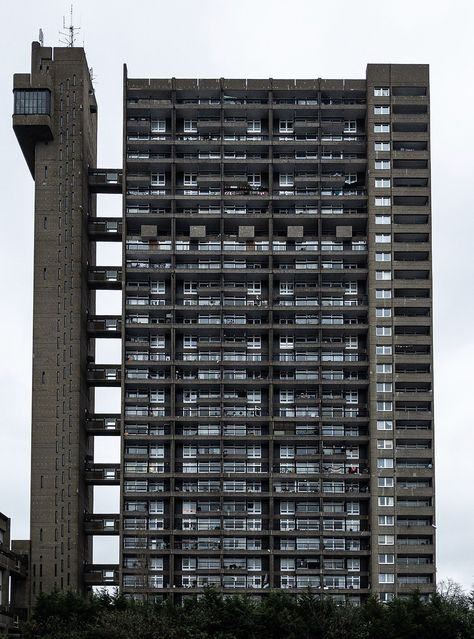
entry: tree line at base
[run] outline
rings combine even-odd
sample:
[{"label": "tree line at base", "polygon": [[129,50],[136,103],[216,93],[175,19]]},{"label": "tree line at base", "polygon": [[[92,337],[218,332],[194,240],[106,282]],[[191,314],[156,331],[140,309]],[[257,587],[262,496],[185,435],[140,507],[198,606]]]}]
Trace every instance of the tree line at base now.
[{"label": "tree line at base", "polygon": [[474,639],[474,596],[465,594],[460,588],[451,585],[424,602],[417,592],[384,605],[375,598],[371,598],[361,606],[337,605],[329,598],[320,598],[310,591],[298,597],[282,592],[272,592],[259,601],[243,596],[224,597],[210,588],[201,598],[189,598],[180,606],[166,601],[159,604],[141,603],[128,600],[121,596],[102,593],[86,599],[72,592],[56,592],[41,595],[38,599],[31,619],[22,629],[24,639],[470,639]]}]

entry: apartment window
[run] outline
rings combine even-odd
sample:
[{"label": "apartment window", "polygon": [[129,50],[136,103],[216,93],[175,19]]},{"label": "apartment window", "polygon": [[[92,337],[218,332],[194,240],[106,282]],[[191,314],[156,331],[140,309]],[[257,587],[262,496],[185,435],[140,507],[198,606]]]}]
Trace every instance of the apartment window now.
[{"label": "apartment window", "polygon": [[149,513],[152,514],[164,514],[164,502],[162,501],[150,501],[149,504]]},{"label": "apartment window", "polygon": [[378,563],[381,564],[394,564],[395,562],[395,558],[394,554],[379,554],[378,557]]},{"label": "apartment window", "polygon": [[183,393],[183,402],[186,403],[193,403],[197,402],[198,395],[197,391],[191,390],[184,390]]},{"label": "apartment window", "polygon": [[280,296],[281,295],[290,295],[294,293],[294,283],[292,282],[280,282],[279,287]]},{"label": "apartment window", "polygon": [[261,391],[259,390],[248,390],[247,393],[247,402],[250,403],[261,403]]},{"label": "apartment window", "polygon": [[347,336],[345,339],[345,348],[349,350],[350,349],[358,349],[359,343],[358,336]]},{"label": "apartment window", "polygon": [[387,97],[390,95],[390,91],[389,87],[374,87],[374,96],[377,97]]},{"label": "apartment window", "polygon": [[374,114],[377,115],[389,115],[390,113],[390,107],[387,105],[375,105],[374,108]]},{"label": "apartment window", "polygon": [[392,295],[392,293],[390,289],[376,289],[376,299],[391,299]]},{"label": "apartment window", "polygon": [[295,503],[290,501],[283,501],[281,502],[280,503],[280,514],[288,515],[289,514],[294,514],[295,512]]},{"label": "apartment window", "polygon": [[391,260],[391,253],[385,252],[376,252],[375,256],[375,260],[381,262],[385,262],[383,261],[390,262]]},{"label": "apartment window", "polygon": [[252,133],[261,133],[261,120],[249,120],[247,124],[247,132]]},{"label": "apartment window", "polygon": [[261,558],[248,558],[247,561],[247,570],[250,571],[260,571],[262,568],[262,562]]},{"label": "apartment window", "polygon": [[187,557],[183,557],[182,560],[182,570],[185,571],[192,571],[196,570],[197,561],[196,558]]},{"label": "apartment window", "polygon": [[378,458],[377,461],[377,468],[380,469],[393,469],[394,465],[394,461],[393,458]]},{"label": "apartment window", "polygon": [[395,592],[383,592],[379,593],[379,598],[382,603],[388,603],[394,600],[395,596]]},{"label": "apartment window", "polygon": [[384,233],[380,233],[375,235],[375,242],[380,244],[383,243],[390,243],[391,241],[391,234]]},{"label": "apartment window", "polygon": [[379,496],[378,499],[378,506],[381,507],[394,507],[394,497],[390,496]]},{"label": "apartment window", "polygon": [[378,522],[379,526],[393,526],[394,524],[394,516],[390,515],[379,515],[378,518]]},{"label": "apartment window", "polygon": [[350,572],[359,572],[360,570],[360,559],[358,558],[353,559],[349,558],[347,560],[347,570]]},{"label": "apartment window", "polygon": [[359,515],[360,513],[360,503],[358,502],[348,502],[346,505],[346,513],[348,514],[355,515]]},{"label": "apartment window", "polygon": [[376,329],[376,336],[381,337],[388,337],[392,335],[392,329],[391,327],[383,326],[377,326]]},{"label": "apartment window", "polygon": [[197,336],[196,336],[187,335],[183,336],[183,348],[188,349],[196,348],[197,346],[198,340]]},{"label": "apartment window", "polygon": [[379,382],[376,384],[376,388],[377,392],[392,392],[392,383],[384,382]]},{"label": "apartment window", "polygon": [[290,390],[280,390],[279,395],[280,403],[293,403],[294,401],[294,391]]},{"label": "apartment window", "polygon": [[390,160],[376,160],[374,165],[376,170],[388,170],[391,168],[391,164]]},{"label": "apartment window", "polygon": [[391,184],[391,180],[388,178],[377,178],[379,179],[375,179],[375,187],[378,188],[390,188]]},{"label": "apartment window", "polygon": [[376,197],[375,200],[375,206],[383,207],[387,207],[391,206],[391,198],[389,197]]},{"label": "apartment window", "polygon": [[165,390],[157,389],[150,391],[150,402],[155,403],[164,403],[165,401]]},{"label": "apartment window", "polygon": [[388,345],[376,345],[376,354],[379,355],[392,355],[392,346]]},{"label": "apartment window", "polygon": [[185,281],[183,285],[183,290],[184,294],[196,294],[197,292],[197,282],[191,281]]},{"label": "apartment window", "polygon": [[166,132],[166,120],[160,120],[151,120],[151,132],[154,133],[159,133]]},{"label": "apartment window", "polygon": [[184,185],[187,186],[196,186],[197,184],[197,174],[191,173],[184,173],[183,180]]},{"label": "apartment window", "polygon": [[395,581],[395,575],[392,573],[379,573],[379,584],[393,584]]},{"label": "apartment window", "polygon": [[394,488],[394,478],[392,477],[379,477],[378,480],[378,487],[381,488]]},{"label": "apartment window", "polygon": [[184,124],[183,128],[184,132],[188,132],[195,133],[197,132],[197,121],[195,120],[184,120]]},{"label": "apartment window", "polygon": [[348,120],[344,122],[344,133],[356,133],[357,131],[357,124],[356,120]]},{"label": "apartment window", "polygon": [[374,133],[389,133],[390,131],[390,125],[387,123],[375,123],[374,126]]},{"label": "apartment window", "polygon": [[166,285],[165,281],[152,281],[150,285],[150,292],[154,294],[165,294],[166,290]]},{"label": "apartment window", "polygon": [[386,401],[380,401],[382,402],[377,402],[377,411],[383,412],[384,411],[392,411],[392,402]]},{"label": "apartment window", "polygon": [[288,336],[282,335],[284,336],[280,336],[279,343],[280,348],[283,349],[289,349],[294,347],[294,336]]},{"label": "apartment window", "polygon": [[379,318],[388,318],[392,316],[392,310],[389,308],[376,308],[376,317]]},{"label": "apartment window", "polygon": [[261,174],[257,174],[255,173],[253,174],[249,174],[248,177],[248,182],[250,186],[255,188],[261,186]]},{"label": "apartment window", "polygon": [[247,340],[247,348],[250,349],[261,349],[261,337],[259,336],[252,336],[254,337],[249,337]]},{"label": "apartment window", "polygon": [[392,431],[393,429],[393,421],[389,420],[377,420],[377,430],[380,431]]},{"label": "apartment window", "polygon": [[290,445],[280,445],[280,458],[285,459],[289,459],[294,458],[294,446]]},{"label": "apartment window", "polygon": [[358,282],[356,281],[347,281],[349,282],[345,282],[344,286],[345,290],[345,294],[357,295],[358,291]]},{"label": "apartment window", "polygon": [[166,342],[166,340],[165,335],[150,335],[150,347],[154,349],[160,349],[165,348]]},{"label": "apartment window", "polygon": [[376,152],[385,151],[390,151],[390,142],[375,141],[374,145],[374,149]]},{"label": "apartment window", "polygon": [[380,450],[393,450],[393,441],[391,440],[379,439],[381,440],[377,440],[377,448]]},{"label": "apartment window", "polygon": [[391,222],[391,216],[389,215],[376,215],[375,218],[375,224],[379,225],[383,225],[390,224]]},{"label": "apartment window", "polygon": [[279,132],[282,133],[293,133],[294,129],[294,125],[293,120],[284,119],[279,121]]},{"label": "apartment window", "polygon": [[293,187],[294,183],[294,175],[292,174],[280,174],[279,177],[279,186]]},{"label": "apartment window", "polygon": [[387,374],[392,373],[392,364],[387,364],[384,363],[380,364],[376,364],[376,372],[378,373]]},{"label": "apartment window", "polygon": [[151,185],[154,186],[165,186],[166,184],[166,177],[164,173],[160,173],[156,174],[151,174]]},{"label": "apartment window", "polygon": [[358,391],[356,390],[354,391],[347,391],[345,394],[345,398],[347,403],[356,404],[358,403]]},{"label": "apartment window", "polygon": [[375,279],[379,281],[390,281],[391,279],[391,271],[383,271],[377,270],[375,274]]},{"label": "apartment window", "polygon": [[381,545],[394,545],[395,539],[394,535],[379,535],[378,538],[378,544]]},{"label": "apartment window", "polygon": [[280,563],[280,570],[283,571],[294,571],[295,569],[295,560],[292,558],[281,558]]},{"label": "apartment window", "polygon": [[247,292],[250,294],[255,294],[257,295],[261,294],[261,282],[257,282],[256,281],[252,282],[248,282],[247,285]]}]

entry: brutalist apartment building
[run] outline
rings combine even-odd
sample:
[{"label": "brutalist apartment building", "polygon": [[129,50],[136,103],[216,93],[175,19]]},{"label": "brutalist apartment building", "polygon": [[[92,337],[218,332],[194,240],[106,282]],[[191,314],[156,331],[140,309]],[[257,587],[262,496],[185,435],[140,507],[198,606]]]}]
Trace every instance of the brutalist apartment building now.
[{"label": "brutalist apartment building", "polygon": [[[258,597],[275,588],[298,594],[309,587],[322,595],[356,603],[376,592],[384,602],[417,588],[426,596],[435,589],[429,113],[429,81],[427,65],[368,64],[365,79],[131,79],[124,73],[123,167],[102,169],[96,164],[97,106],[83,48],[49,48],[33,42],[31,74],[14,75],[14,129],[35,182],[35,220],[31,536],[31,596],[50,589],[118,585],[126,595],[142,599],[183,598],[213,586],[223,593],[249,593]],[[99,535],[119,535],[120,557],[116,565],[93,564],[92,540]],[[120,485],[120,513],[96,513],[92,500],[93,486]],[[96,338],[122,338],[122,364],[106,366],[94,363]],[[113,415],[95,412],[94,389],[109,386],[121,387],[121,404]],[[121,438],[121,456],[115,465],[94,460],[94,437]],[[96,290],[122,290],[122,315],[96,315]],[[122,266],[96,266],[95,254],[97,241],[122,242]],[[102,217],[96,208],[96,193],[122,193],[122,216]]]}]

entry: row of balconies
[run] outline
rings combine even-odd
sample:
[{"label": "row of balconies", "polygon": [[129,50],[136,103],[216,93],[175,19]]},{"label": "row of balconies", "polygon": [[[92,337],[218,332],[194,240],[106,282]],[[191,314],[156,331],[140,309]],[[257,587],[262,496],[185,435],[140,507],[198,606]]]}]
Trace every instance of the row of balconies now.
[{"label": "row of balconies", "polygon": [[[353,297],[365,293],[365,282],[356,280],[358,285],[354,289],[352,281],[332,280],[324,279],[320,282],[314,278],[309,278],[305,280],[286,279],[273,282],[273,290],[268,289],[268,277],[257,277],[248,281],[236,281],[225,278],[209,279],[192,282],[188,280],[180,280],[172,282],[168,277],[158,283],[165,285],[165,291],[159,293],[155,290],[158,281],[151,278],[138,280],[134,279],[127,279],[125,287],[125,293],[139,295],[146,294],[152,298],[162,299],[168,289],[168,300],[172,289],[181,299],[198,300],[200,295],[206,295],[223,292],[230,298],[232,294],[244,295],[249,299],[256,301],[268,298],[270,292],[274,298],[287,299],[291,300],[309,293],[317,293],[321,292],[328,296],[333,294]],[[193,285],[193,291],[185,290],[188,283]],[[258,284],[258,289],[253,288]]]},{"label": "row of balconies", "polygon": [[[320,215],[324,221],[332,218],[328,216],[338,216],[338,221],[347,218],[353,218],[365,221],[368,212],[364,206],[342,206],[346,203],[339,203],[335,205],[323,203],[319,207],[317,203],[308,206],[304,205],[292,207],[275,207],[265,206],[261,207],[249,206],[245,202],[236,204],[226,204],[222,207],[217,203],[212,204],[186,207],[166,208],[156,207],[149,203],[126,206],[126,215],[129,222],[140,216],[160,218],[159,221],[169,218],[183,216],[189,221],[190,216],[206,219],[219,217],[223,215],[236,217],[245,216],[256,218],[272,217],[276,219],[293,216],[302,219],[309,217],[313,218]],[[100,227],[96,230],[92,229],[93,232],[100,233]]]},{"label": "row of balconies", "polygon": [[264,187],[251,188],[232,184],[226,188],[197,186],[169,188],[149,186],[128,188],[127,193],[127,201],[131,204],[139,199],[158,199],[164,202],[168,199],[179,200],[185,200],[192,198],[214,199],[224,197],[231,197],[239,202],[242,197],[247,200],[258,199],[261,205],[262,198],[283,201],[290,199],[306,199],[317,200],[327,198],[346,198],[346,201],[353,201],[356,205],[364,202],[367,195],[366,189],[361,187],[345,188],[337,188],[293,187],[277,187],[271,191]]},{"label": "row of balconies", "polygon": [[[363,171],[367,163],[367,154],[355,151],[333,150],[327,148],[319,149],[310,144],[308,150],[298,145],[298,149],[288,149],[286,144],[282,150],[273,149],[271,156],[266,148],[253,148],[249,151],[240,145],[237,149],[230,145],[225,145],[223,150],[219,144],[213,144],[201,149],[182,150],[171,146],[158,152],[148,151],[144,149],[127,151],[127,166],[131,169],[170,167],[174,164],[178,167],[192,168],[200,165],[203,169],[216,166],[235,167],[242,168],[246,166],[260,167],[266,171],[270,164],[278,168],[287,167],[289,162],[299,167],[308,166],[313,170],[320,167]],[[421,166],[415,167],[421,169],[425,168],[423,160]]]},{"label": "row of balconies", "polygon": [[[258,388],[266,386],[269,381],[279,386],[283,386],[286,382],[291,381],[292,386],[298,390],[309,380],[322,387],[349,390],[367,386],[365,371],[346,372],[346,377],[339,378],[339,371],[335,374],[330,371],[304,371],[292,370],[276,371],[277,375],[272,375],[270,371],[260,372],[245,369],[239,370],[214,370],[205,368],[197,370],[187,369],[184,376],[182,370],[175,370],[174,380],[178,388],[183,387],[193,380],[197,381],[199,387],[210,381],[236,384],[239,388],[244,389],[252,382]],[[167,368],[151,369],[147,367],[133,369],[127,368],[125,375],[128,387],[135,387],[144,384],[145,389],[149,386],[148,382],[160,380],[166,387],[172,378],[171,370]],[[325,399],[333,399],[326,396]]]},{"label": "row of balconies", "polygon": [[[187,236],[174,239],[161,235],[160,238],[146,239],[140,236],[135,237],[129,236],[126,241],[126,252],[160,251],[191,252],[195,251],[212,252],[266,252],[270,251],[277,252],[334,252],[367,251],[367,241],[365,237],[349,240],[324,239],[317,236],[292,241],[284,239],[277,240],[262,236],[250,239],[238,239],[237,234],[234,239],[223,239],[219,236],[198,240],[194,240]],[[407,236],[408,241],[412,236]]]},{"label": "row of balconies", "polygon": [[[367,268],[363,261],[357,262],[353,261],[357,256],[351,256],[351,261],[345,259],[347,250],[336,260],[319,260],[316,255],[310,260],[288,260],[282,256],[276,255],[272,259],[279,258],[271,270],[268,260],[263,257],[258,261],[243,258],[231,260],[230,256],[221,260],[220,256],[216,259],[201,259],[195,262],[182,262],[176,261],[175,267],[177,271],[211,270],[215,271],[228,270],[240,271],[257,270],[263,273],[280,270],[289,271],[292,275],[294,271],[316,271],[320,274],[330,269],[345,272],[355,277],[367,274]],[[134,272],[141,272],[142,270],[161,271],[165,272],[172,268],[172,255],[163,260],[163,256],[156,262],[149,258],[127,259],[126,264],[127,271]],[[366,256],[361,254],[361,259]]]},{"label": "row of balconies", "polygon": [[[268,119],[262,119],[261,115],[257,121],[254,115],[244,115],[232,116],[227,110],[218,115],[193,113],[193,119],[177,119],[175,126],[172,126],[172,112],[168,111],[165,117],[158,120],[145,116],[138,116],[131,114],[127,117],[126,124],[127,132],[143,131],[167,136],[183,133],[201,133],[221,131],[228,132],[256,134],[267,134],[280,135],[291,132],[302,132],[315,130],[321,128],[325,130],[343,133],[364,132],[365,119],[361,118],[350,121],[342,117],[321,117],[320,109],[315,109],[311,115],[294,116],[290,119],[286,110],[284,116],[283,123],[279,123],[278,118],[272,118],[276,121],[273,127]],[[408,113],[405,117],[401,116],[400,121],[404,121],[408,118],[412,121],[426,122],[427,118],[422,114],[412,117]],[[278,115],[277,109],[273,108],[273,116]]]},{"label": "row of balconies", "polygon": [[275,313],[272,321],[267,313],[246,313],[229,315],[225,314],[221,317],[220,313],[211,315],[196,314],[178,315],[173,320],[173,314],[169,312],[165,314],[149,312],[143,313],[128,314],[126,318],[127,330],[147,331],[159,325],[161,330],[166,325],[180,329],[184,326],[192,326],[193,331],[197,328],[207,331],[209,326],[222,325],[226,326],[231,325],[236,328],[247,326],[251,326],[260,330],[272,328],[276,331],[284,331],[283,326],[289,326],[300,332],[307,331],[307,326],[319,325],[318,329],[330,331],[340,328],[341,332],[353,329],[356,334],[368,329],[365,318],[354,317],[355,312],[367,310],[363,307],[359,309],[351,308],[347,314],[337,318],[322,314],[320,315],[319,310],[310,314]]},{"label": "row of balconies", "polygon": [[[198,142],[223,144],[248,143],[250,147],[271,145],[278,146],[285,146],[289,142],[310,146],[337,143],[347,144],[350,149],[355,148],[361,151],[365,151],[367,138],[364,132],[338,130],[334,127],[327,126],[318,131],[318,127],[308,128],[297,131],[293,128],[287,131],[261,132],[248,132],[244,126],[241,130],[226,131],[217,126],[214,131],[178,131],[174,134],[153,132],[145,128],[141,129],[135,125],[130,127],[126,134],[127,150],[144,142],[150,143],[152,147],[174,144],[178,147]],[[393,137],[402,140],[407,137],[407,132],[394,132]],[[414,138],[421,133],[410,131],[410,138]]]},{"label": "row of balconies", "polygon": [[[366,426],[352,420],[347,424],[334,424],[328,425],[323,422],[321,426],[315,423],[305,424],[284,424],[276,420],[271,430],[269,423],[261,423],[215,424],[190,423],[162,424],[149,424],[141,422],[137,424],[125,423],[125,431],[131,440],[140,439],[146,440],[148,435],[156,438],[167,437],[172,434],[177,439],[193,437],[197,438],[213,436],[223,437],[224,441],[231,437],[238,438],[256,439],[266,435],[278,441],[278,437],[288,437],[296,441],[304,439],[312,440],[316,438],[331,437],[333,442],[344,442],[348,437],[351,443],[366,442],[368,432]],[[400,427],[401,434],[405,437],[419,436],[418,430],[430,431],[428,427],[423,427],[422,421],[416,423],[416,428]],[[325,444],[330,445],[328,440]]]},{"label": "row of balconies", "polygon": [[[359,175],[355,174],[347,176],[340,172],[334,170],[330,173],[322,173],[314,172],[314,167],[312,172],[299,172],[291,175],[291,180],[283,186],[277,179],[272,182],[272,191],[278,195],[280,191],[295,190],[299,186],[321,185],[322,193],[324,195],[324,187],[337,187],[350,190],[365,187],[365,175]],[[176,175],[176,189],[198,189],[205,187],[221,186],[225,189],[230,186],[248,189],[250,193],[254,191],[268,191],[270,187],[268,176],[259,174],[259,184],[255,185],[254,176],[243,173],[222,174],[218,172],[208,173],[201,171],[195,175],[191,184],[185,182],[182,175]],[[127,176],[127,189],[133,190],[129,194],[134,194],[133,187],[140,187],[149,188],[157,186],[156,174],[146,172],[140,173],[131,171]],[[160,188],[171,185],[171,176],[169,172],[158,175],[163,176]],[[407,178],[394,178],[394,187],[398,186],[395,180]]]},{"label": "row of balconies", "polygon": [[[367,311],[367,297],[352,298],[343,296],[324,298],[304,296],[298,296],[293,299],[274,300],[270,306],[267,300],[241,296],[225,296],[221,299],[220,295],[180,299],[152,298],[144,296],[130,296],[126,298],[127,315],[125,323],[132,323],[140,320],[133,318],[144,317],[141,311],[151,312],[152,316],[163,315],[163,311],[172,311],[175,307],[178,312],[188,311],[181,321],[185,323],[197,323],[197,319],[203,319],[202,323],[206,323],[202,311],[213,306],[214,313],[217,309],[219,316],[211,316],[217,321],[208,321],[207,324],[255,324],[268,323],[268,312],[261,313],[262,309],[266,311],[275,310],[273,323],[278,324],[292,323],[278,320],[280,318],[297,319],[290,313],[296,307],[300,308],[307,307],[318,314],[309,316],[301,315],[297,316],[302,320],[306,317],[309,324],[320,323],[320,311],[329,310],[327,323],[332,325],[330,311],[335,308],[338,312],[344,308],[349,308],[357,315]],[[425,290],[399,289],[398,299],[426,299]],[[239,321],[243,317],[231,314],[224,315],[221,323],[220,312],[221,307],[226,311],[250,309],[258,312],[248,315],[248,321]],[[252,316],[261,320],[251,320]],[[196,322],[185,320],[194,318]],[[173,317],[167,314],[168,320]],[[344,322],[333,322],[338,325]],[[284,304],[279,302],[289,302]]]},{"label": "row of balconies", "polygon": [[[226,111],[246,111],[249,104],[252,114],[262,105],[266,105],[265,110],[276,108],[281,108],[286,111],[296,107],[295,111],[304,112],[317,106],[326,111],[331,111],[334,107],[339,113],[348,107],[365,114],[366,97],[359,91],[355,97],[353,90],[344,97],[339,90],[333,94],[328,91],[313,90],[306,93],[300,90],[292,94],[289,90],[284,92],[276,89],[271,93],[259,90],[255,93],[239,91],[237,96],[222,95],[218,88],[214,89],[212,97],[200,97],[196,86],[196,94],[191,97],[186,92],[186,97],[182,97],[181,93],[177,91],[177,98],[172,101],[170,92],[151,97],[147,84],[145,95],[141,94],[137,88],[128,88],[127,103],[132,114],[144,108],[155,109],[173,105],[177,112],[203,108],[206,112],[222,106]],[[422,98],[410,96],[410,100],[415,104],[421,103]],[[422,95],[424,99],[423,103],[426,104],[426,97]]]}]

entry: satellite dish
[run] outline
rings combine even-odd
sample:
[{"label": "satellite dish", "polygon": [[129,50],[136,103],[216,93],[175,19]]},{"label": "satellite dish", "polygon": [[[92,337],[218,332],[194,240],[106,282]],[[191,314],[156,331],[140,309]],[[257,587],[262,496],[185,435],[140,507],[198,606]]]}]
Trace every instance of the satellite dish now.
[{"label": "satellite dish", "polygon": [[39,32],[38,40],[42,48],[44,45],[44,36],[43,31],[40,27]]}]

